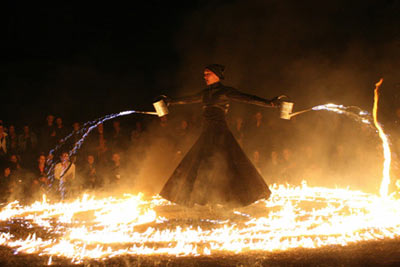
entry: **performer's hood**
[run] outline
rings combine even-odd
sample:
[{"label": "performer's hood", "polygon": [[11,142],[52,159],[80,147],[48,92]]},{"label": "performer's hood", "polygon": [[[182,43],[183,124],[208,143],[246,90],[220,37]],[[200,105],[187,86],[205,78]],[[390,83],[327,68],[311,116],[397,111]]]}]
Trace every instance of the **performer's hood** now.
[{"label": "performer's hood", "polygon": [[218,64],[210,64],[206,66],[205,69],[207,69],[211,71],[221,79],[224,79],[224,77],[223,73],[225,69],[225,66]]}]

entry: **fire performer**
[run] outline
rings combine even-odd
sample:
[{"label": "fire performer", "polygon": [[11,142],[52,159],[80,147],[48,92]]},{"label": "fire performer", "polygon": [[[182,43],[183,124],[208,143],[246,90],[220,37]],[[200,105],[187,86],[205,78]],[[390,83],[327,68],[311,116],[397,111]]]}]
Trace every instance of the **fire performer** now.
[{"label": "fire performer", "polygon": [[225,119],[225,114],[227,113],[230,101],[235,101],[253,104],[265,107],[280,107],[280,97],[276,97],[271,100],[264,99],[256,96],[243,93],[234,88],[226,86],[221,83],[225,67],[218,64],[212,64],[205,67],[204,72],[204,77],[207,87],[195,95],[173,99],[164,96],[165,102],[170,105],[201,103],[203,108],[203,129],[199,138],[182,160],[162,189],[159,195],[171,201],[185,206],[202,205],[212,205],[219,204],[233,208],[234,207],[246,206],[262,198],[268,199],[271,193],[267,185],[262,177],[245,154],[229,129]]}]

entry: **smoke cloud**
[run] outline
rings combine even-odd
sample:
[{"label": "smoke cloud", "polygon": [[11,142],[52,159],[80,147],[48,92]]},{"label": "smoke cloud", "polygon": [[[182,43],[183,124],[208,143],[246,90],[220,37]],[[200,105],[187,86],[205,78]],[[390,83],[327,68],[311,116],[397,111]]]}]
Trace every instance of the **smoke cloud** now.
[{"label": "smoke cloud", "polygon": [[[205,4],[195,11],[187,15],[182,28],[176,37],[176,46],[179,53],[181,67],[177,76],[178,87],[170,96],[180,96],[194,93],[204,88],[202,73],[204,66],[211,63],[226,64],[225,83],[245,92],[268,98],[283,94],[288,95],[295,104],[294,112],[320,104],[333,103],[359,107],[367,111],[372,112],[374,84],[383,76],[384,82],[381,91],[379,118],[389,134],[396,135],[393,131],[398,95],[400,52],[399,28],[393,24],[395,14],[400,8],[399,3],[368,1],[361,3],[350,3],[343,1],[324,3],[316,1],[292,3],[277,1],[224,2]],[[278,179],[279,173],[272,174],[271,154],[261,155],[266,182],[298,182],[302,178],[316,185],[351,187],[377,193],[380,183],[382,161],[382,150],[378,136],[374,131],[345,117],[324,111],[307,113],[288,121],[278,120],[278,111],[252,107],[233,102],[228,119],[234,120],[238,117],[247,118],[244,124],[249,124],[252,117],[257,111],[261,112],[268,128],[264,138],[258,137],[253,141],[262,145],[269,144],[269,152],[277,152],[280,158],[286,157],[293,163],[291,177]],[[252,152],[247,150],[249,158],[254,161]],[[249,132],[248,137],[256,136],[255,132]],[[317,158],[318,162],[312,162],[311,158]],[[397,147],[393,145],[395,157]]]},{"label": "smoke cloud", "polygon": [[[316,1],[298,2],[257,1],[200,1],[197,8],[187,13],[181,22],[182,26],[175,36],[175,45],[178,62],[178,70],[175,76],[168,71],[159,73],[159,79],[150,82],[162,88],[163,82],[177,85],[174,89],[157,92],[174,97],[195,93],[204,88],[203,69],[207,64],[218,63],[226,66],[224,84],[232,86],[244,92],[267,98],[286,93],[294,103],[294,112],[330,102],[347,106],[357,106],[368,111],[372,110],[374,85],[381,77],[385,79],[381,88],[379,119],[393,140],[398,136],[395,123],[399,97],[400,57],[400,45],[398,19],[400,5],[399,1],[366,1],[361,2],[337,1],[326,2]],[[379,139],[375,131],[346,117],[324,111],[313,111],[287,121],[280,119],[278,110],[261,108],[233,102],[226,118],[237,139],[242,138],[234,130],[240,117],[245,131],[242,147],[268,183],[286,183],[299,184],[303,179],[312,185],[349,187],[377,193],[380,185],[383,157]],[[158,193],[200,133],[201,121],[201,106],[196,104],[188,106],[173,106],[168,117],[170,130],[160,127],[161,121],[158,117],[148,123],[146,130],[141,137],[124,156],[125,165],[124,172],[125,178],[113,192],[142,192],[152,195]],[[78,74],[99,81],[98,87],[110,88],[110,93],[115,87],[125,88],[122,93],[128,94],[128,88],[145,88],[149,82],[143,73],[147,70],[132,70],[138,76],[129,78],[130,73],[110,78],[82,66]],[[189,136],[184,139],[177,134],[178,125],[184,118],[192,129]],[[262,133],[252,128],[257,111],[261,114],[264,127]],[[115,105],[107,105],[102,101],[95,110],[95,114],[103,113],[105,106],[112,112]],[[111,102],[127,101],[123,104],[129,108],[130,99],[123,99],[122,95],[114,95]],[[111,93],[100,96],[95,92],[96,97],[109,102]],[[150,92],[142,93],[141,99],[150,99]],[[397,152],[397,143],[392,145],[394,157]],[[119,79],[125,82],[117,85],[113,82]],[[91,103],[91,93],[84,102]],[[257,146],[263,147],[263,151],[255,151]],[[82,87],[95,87],[90,84]],[[96,116],[88,115],[88,119]]]}]

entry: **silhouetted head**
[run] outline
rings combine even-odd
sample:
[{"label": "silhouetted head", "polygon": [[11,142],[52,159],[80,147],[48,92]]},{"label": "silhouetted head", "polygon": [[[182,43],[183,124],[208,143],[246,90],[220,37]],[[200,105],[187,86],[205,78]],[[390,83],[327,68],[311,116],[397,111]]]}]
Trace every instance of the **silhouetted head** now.
[{"label": "silhouetted head", "polygon": [[48,123],[48,125],[52,125],[54,121],[54,115],[49,114],[46,118],[46,119]]},{"label": "silhouetted head", "polygon": [[95,160],[93,154],[92,156],[91,154],[87,156],[87,161],[89,164],[93,164]]},{"label": "silhouetted head", "polygon": [[56,123],[58,127],[61,127],[63,122],[62,123],[62,119],[63,118],[59,117],[56,119]]},{"label": "silhouetted head", "polygon": [[217,64],[209,64],[211,65],[207,65],[204,70],[204,78],[207,85],[210,85],[218,82],[223,79],[224,79],[224,77],[223,73],[225,68],[223,65]]},{"label": "silhouetted head", "polygon": [[69,161],[69,154],[67,152],[63,152],[60,157],[61,161],[64,163]]},{"label": "silhouetted head", "polygon": [[46,163],[46,159],[45,155],[40,155],[38,159],[38,163],[40,164],[44,164],[43,165]]},{"label": "silhouetted head", "polygon": [[24,125],[23,129],[24,133],[25,134],[29,134],[30,131],[29,126],[30,125]]},{"label": "silhouetted head", "polygon": [[14,125],[10,125],[9,128],[9,134],[15,134],[15,126]]},{"label": "silhouetted head", "polygon": [[80,125],[79,122],[74,122],[72,126],[73,126],[73,130],[76,131],[78,131],[80,129]]}]

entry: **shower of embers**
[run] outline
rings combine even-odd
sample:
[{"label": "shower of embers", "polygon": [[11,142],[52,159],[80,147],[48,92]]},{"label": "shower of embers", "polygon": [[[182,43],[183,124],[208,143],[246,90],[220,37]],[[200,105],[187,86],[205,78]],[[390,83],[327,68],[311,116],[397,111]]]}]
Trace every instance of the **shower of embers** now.
[{"label": "shower of embers", "polygon": [[[32,254],[40,258],[42,264],[54,264],[59,258],[72,264],[110,261],[123,257],[138,257],[156,261],[165,258],[182,259],[213,259],[245,257],[249,255],[265,255],[272,258],[284,252],[291,253],[301,248],[310,252],[331,249],[339,250],[345,247],[357,247],[368,246],[372,242],[384,243],[399,248],[400,222],[400,201],[393,196],[382,198],[377,195],[344,189],[332,189],[308,186],[304,181],[301,186],[279,185],[272,185],[273,194],[270,199],[259,201],[247,207],[231,210],[219,206],[209,207],[197,206],[186,208],[167,201],[157,196],[149,197],[142,195],[126,195],[119,197],[98,198],[86,195],[72,202],[54,203],[45,199],[30,206],[21,207],[17,202],[9,203],[0,213],[0,245],[11,249],[14,255],[23,255]],[[372,249],[380,247],[375,244]]]}]

